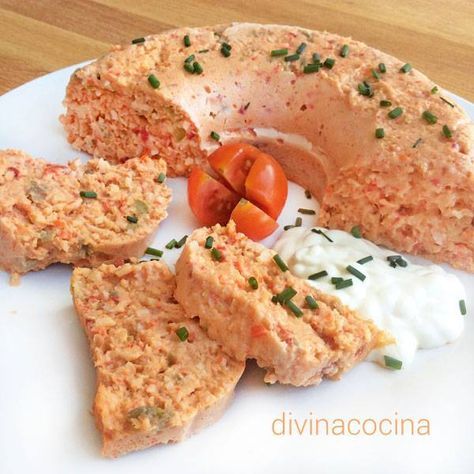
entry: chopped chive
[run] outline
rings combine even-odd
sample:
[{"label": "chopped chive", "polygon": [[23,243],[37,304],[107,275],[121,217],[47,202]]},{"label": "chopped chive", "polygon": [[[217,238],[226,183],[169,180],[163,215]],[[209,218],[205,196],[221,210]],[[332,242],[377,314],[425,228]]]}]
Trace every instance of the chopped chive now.
[{"label": "chopped chive", "polygon": [[308,64],[304,66],[303,71],[306,74],[314,73],[319,71],[320,67],[319,63],[311,63],[313,64]]},{"label": "chopped chive", "polygon": [[273,258],[273,259],[278,266],[282,272],[286,272],[288,270],[288,266],[286,264],[279,255],[280,254],[275,254]]},{"label": "chopped chive", "polygon": [[145,250],[145,254],[151,255],[159,257],[162,257],[163,255],[163,251],[161,250],[150,247],[149,247]]},{"label": "chopped chive", "polygon": [[203,50],[199,50],[198,53],[205,53],[209,52],[209,49],[201,49]]},{"label": "chopped chive", "polygon": [[150,74],[148,77],[148,81],[153,88],[156,89],[160,87],[160,82],[154,74]]},{"label": "chopped chive", "polygon": [[341,49],[340,52],[340,56],[344,58],[348,56],[349,54],[349,45],[345,44],[344,44]]},{"label": "chopped chive", "polygon": [[293,54],[285,56],[284,61],[289,62],[291,62],[296,61],[300,59],[300,55],[296,53],[294,54]]},{"label": "chopped chive", "polygon": [[385,135],[384,128],[376,128],[375,133],[375,137],[379,139],[384,138]]},{"label": "chopped chive", "polygon": [[213,140],[218,141],[220,140],[220,136],[217,132],[213,131],[211,131],[210,136]]},{"label": "chopped chive", "polygon": [[285,303],[285,304],[288,308],[296,317],[300,317],[304,314],[302,310],[294,303],[290,300]]},{"label": "chopped chive", "polygon": [[135,216],[126,216],[127,221],[131,223],[136,223],[138,222],[138,218]]},{"label": "chopped chive", "polygon": [[307,295],[305,298],[305,300],[307,304],[310,309],[316,309],[319,307],[317,301],[314,299],[312,295]]},{"label": "chopped chive", "polygon": [[191,45],[191,41],[189,35],[185,35],[183,39],[184,45],[186,47],[190,47]]},{"label": "chopped chive", "polygon": [[466,300],[463,299],[459,300],[459,308],[462,316],[467,314],[467,310],[465,301]]},{"label": "chopped chive", "polygon": [[80,197],[84,198],[95,199],[97,198],[97,193],[92,191],[80,191]]},{"label": "chopped chive", "polygon": [[326,233],[319,229],[311,229],[311,231],[318,234],[323,236],[325,238],[330,242],[334,242],[333,241]]},{"label": "chopped chive", "polygon": [[187,57],[184,61],[186,63],[191,63],[195,60],[195,56],[196,55],[192,54],[191,55]]},{"label": "chopped chive", "polygon": [[296,53],[300,55],[303,53],[307,46],[307,44],[303,42],[303,43],[300,44],[296,50]]},{"label": "chopped chive", "polygon": [[358,260],[357,261],[358,264],[362,265],[369,262],[370,261],[374,260],[373,256],[369,256],[362,258]]},{"label": "chopped chive", "polygon": [[361,238],[362,236],[362,234],[361,229],[359,225],[356,225],[351,228],[350,232],[353,236],[353,237],[357,238]]},{"label": "chopped chive", "polygon": [[440,96],[440,99],[447,104],[453,108],[456,106],[451,102],[444,98]]},{"label": "chopped chive", "polygon": [[277,299],[278,302],[282,304],[287,302],[297,294],[297,292],[294,288],[290,287],[286,287],[286,288],[276,295]]},{"label": "chopped chive", "polygon": [[431,89],[430,93],[431,91],[431,94],[433,94],[437,93],[439,89],[437,88],[439,87],[435,86]]},{"label": "chopped chive", "polygon": [[448,126],[447,125],[443,125],[442,130],[443,135],[447,138],[452,138],[452,132]]},{"label": "chopped chive", "polygon": [[181,248],[186,242],[188,237],[189,236],[185,235],[177,242],[176,241],[175,248]]},{"label": "chopped chive", "polygon": [[168,242],[165,246],[166,248],[170,250],[174,248],[175,248],[177,242],[176,239],[172,239],[172,240]]},{"label": "chopped chive", "polygon": [[412,148],[416,148],[422,141],[421,137],[420,139],[419,137],[414,143],[412,146]]},{"label": "chopped chive", "polygon": [[271,299],[272,303],[276,304],[278,303],[278,299],[276,295],[273,295]]},{"label": "chopped chive", "polygon": [[316,213],[313,209],[300,208],[299,207],[298,212],[305,215],[315,215]]},{"label": "chopped chive", "polygon": [[211,257],[216,261],[220,261],[222,258],[222,254],[217,248],[213,247],[210,252],[211,253]]},{"label": "chopped chive", "polygon": [[250,102],[247,102],[245,106],[244,105],[244,110],[247,110],[249,108],[250,104]]},{"label": "chopped chive", "polygon": [[157,182],[161,184],[165,181],[166,177],[165,173],[161,172],[156,179],[156,183]]},{"label": "chopped chive", "polygon": [[335,64],[336,60],[332,58],[328,58],[324,61],[323,66],[328,69],[332,69]]},{"label": "chopped chive", "polygon": [[313,53],[312,56],[313,63],[320,63],[320,58],[321,60],[320,54],[316,53]]},{"label": "chopped chive", "polygon": [[396,370],[400,370],[402,367],[402,361],[399,360],[395,358],[385,355],[384,356],[384,362],[386,367]]},{"label": "chopped chive", "polygon": [[189,335],[189,333],[186,327],[182,326],[184,327],[181,327],[175,331],[176,334],[180,340],[180,341],[185,342]]},{"label": "chopped chive", "polygon": [[390,266],[394,268],[398,266],[403,267],[407,267],[408,263],[401,255],[392,255],[387,257],[388,262],[389,260]]},{"label": "chopped chive", "polygon": [[400,72],[404,73],[408,73],[412,68],[411,64],[407,63],[400,68]]},{"label": "chopped chive", "polygon": [[183,68],[188,72],[192,74],[194,73],[194,68],[193,64],[189,63],[190,62],[185,62]]},{"label": "chopped chive", "polygon": [[323,270],[321,271],[308,276],[308,279],[311,280],[316,280],[323,277],[328,275],[328,272],[325,270]]},{"label": "chopped chive", "polygon": [[199,75],[200,74],[203,72],[203,69],[201,65],[196,61],[193,64],[193,71],[194,73]]},{"label": "chopped chive", "polygon": [[294,226],[297,227],[301,227],[302,225],[302,219],[301,217],[297,217],[295,220],[295,222]]},{"label": "chopped chive", "polygon": [[360,280],[363,281],[366,279],[366,275],[361,272],[354,267],[350,265],[349,264],[346,268],[346,270]]},{"label": "chopped chive", "polygon": [[290,229],[295,227],[295,225],[291,224],[287,225],[286,224],[283,228],[285,232],[286,231]]},{"label": "chopped chive", "polygon": [[341,277],[333,277],[332,276],[331,281],[332,284],[336,284],[343,281],[344,279]]},{"label": "chopped chive", "polygon": [[392,102],[388,100],[381,100],[379,103],[381,107],[388,107],[392,105]]},{"label": "chopped chive", "polygon": [[349,287],[353,285],[353,283],[352,279],[347,279],[336,283],[335,285],[335,289],[337,290],[342,289]]},{"label": "chopped chive", "polygon": [[132,44],[139,44],[145,42],[145,38],[143,37],[138,37],[140,38],[136,38],[131,41]]},{"label": "chopped chive", "polygon": [[229,57],[231,54],[231,50],[227,48],[223,45],[220,50],[221,54],[225,57]]},{"label": "chopped chive", "polygon": [[422,116],[425,120],[427,122],[430,124],[435,124],[437,121],[438,120],[436,116],[429,111],[427,110],[422,113]]},{"label": "chopped chive", "polygon": [[369,97],[372,97],[374,94],[372,87],[368,82],[364,81],[363,82],[358,84],[358,90],[361,95]]},{"label": "chopped chive", "polygon": [[394,119],[402,115],[403,111],[404,110],[400,107],[396,107],[389,112],[388,115],[389,118]]},{"label": "chopped chive", "polygon": [[289,55],[288,54],[288,50],[287,48],[284,48],[280,49],[272,50],[270,54],[271,54],[272,57],[276,57]]},{"label": "chopped chive", "polygon": [[214,246],[213,245],[214,240],[212,236],[208,236],[205,241],[205,243],[204,247],[207,249],[210,249]]},{"label": "chopped chive", "polygon": [[223,42],[221,46],[221,47],[230,50],[228,51],[232,50],[232,46],[228,43],[227,42]]},{"label": "chopped chive", "polygon": [[308,199],[311,199],[312,196],[310,191],[306,189],[304,192],[305,193],[305,197]]},{"label": "chopped chive", "polygon": [[248,280],[248,282],[251,288],[255,290],[256,289],[258,289],[258,282],[255,277],[250,277]]},{"label": "chopped chive", "polygon": [[380,63],[378,66],[379,71],[382,73],[386,73],[387,69],[386,70],[386,65],[384,63]]},{"label": "chopped chive", "polygon": [[371,72],[372,76],[377,80],[380,80],[380,76],[378,72],[374,69],[372,69]]}]

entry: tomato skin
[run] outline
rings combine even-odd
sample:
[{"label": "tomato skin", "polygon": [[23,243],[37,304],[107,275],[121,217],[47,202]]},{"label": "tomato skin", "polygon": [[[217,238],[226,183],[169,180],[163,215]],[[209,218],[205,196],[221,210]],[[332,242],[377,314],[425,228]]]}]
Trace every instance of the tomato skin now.
[{"label": "tomato skin", "polygon": [[284,172],[280,164],[272,157],[262,152],[250,169],[245,182],[246,198],[257,205],[270,216],[275,219],[279,216],[286,202],[288,193],[288,181]]},{"label": "tomato skin", "polygon": [[263,211],[249,201],[241,199],[232,212],[230,219],[235,222],[237,231],[242,233],[254,240],[260,240],[272,234],[278,227],[278,223]]},{"label": "tomato skin", "polygon": [[218,223],[222,225],[227,224],[233,209],[240,199],[238,195],[199,168],[195,167],[191,172],[188,181],[188,202],[194,214],[201,225],[206,226],[211,226]]},{"label": "tomato skin", "polygon": [[253,146],[245,143],[231,143],[222,146],[217,149],[208,157],[208,161],[212,169],[222,177],[231,187],[235,191],[241,195],[245,195],[245,183],[249,170],[253,164],[261,154],[260,150]]}]

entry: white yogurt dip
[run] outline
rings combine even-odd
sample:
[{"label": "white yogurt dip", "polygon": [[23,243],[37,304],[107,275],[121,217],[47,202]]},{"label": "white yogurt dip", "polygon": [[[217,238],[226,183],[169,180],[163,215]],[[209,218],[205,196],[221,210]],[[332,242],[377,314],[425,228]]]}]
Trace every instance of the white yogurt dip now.
[{"label": "white yogurt dip", "polygon": [[[451,342],[460,336],[464,327],[464,318],[460,310],[460,300],[466,300],[464,288],[458,278],[437,265],[419,265],[411,263],[405,256],[406,266],[391,267],[386,257],[396,255],[393,251],[383,249],[364,239],[354,237],[348,232],[318,228],[334,242],[329,241],[324,235],[302,227],[295,227],[285,232],[274,247],[296,276],[305,278],[325,270],[328,275],[307,282],[322,291],[339,297],[342,302],[365,317],[373,320],[375,324],[395,338],[396,343],[371,352],[368,359],[384,365],[384,355],[390,356],[402,362],[402,367],[407,367],[412,361],[417,349],[435,348]],[[332,276],[352,280],[352,285],[338,290],[331,281]],[[363,282],[345,268],[349,265],[366,276]],[[372,255],[373,259],[361,265],[356,261]]]}]

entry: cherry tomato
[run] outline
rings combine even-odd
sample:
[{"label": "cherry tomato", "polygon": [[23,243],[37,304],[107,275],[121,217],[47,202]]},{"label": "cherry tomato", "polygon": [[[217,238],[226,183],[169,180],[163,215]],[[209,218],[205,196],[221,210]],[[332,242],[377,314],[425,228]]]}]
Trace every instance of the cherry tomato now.
[{"label": "cherry tomato", "polygon": [[278,227],[277,222],[263,211],[246,199],[241,199],[232,212],[230,218],[235,222],[237,231],[243,233],[250,238],[254,240],[260,240],[272,234]]},{"label": "cherry tomato", "polygon": [[188,202],[194,214],[202,226],[211,226],[218,223],[224,225],[228,222],[233,209],[239,200],[239,196],[221,183],[196,166],[192,171],[189,177],[188,184]]},{"label": "cherry tomato", "polygon": [[231,187],[235,191],[241,195],[245,195],[245,182],[249,171],[256,159],[260,156],[261,152],[256,147],[243,143],[232,143],[221,146],[208,157],[208,161],[212,169],[222,177]]},{"label": "cherry tomato", "polygon": [[262,152],[250,169],[245,182],[246,198],[257,205],[270,216],[275,219],[279,216],[286,202],[288,193],[288,182],[283,170],[279,163],[272,157]]}]

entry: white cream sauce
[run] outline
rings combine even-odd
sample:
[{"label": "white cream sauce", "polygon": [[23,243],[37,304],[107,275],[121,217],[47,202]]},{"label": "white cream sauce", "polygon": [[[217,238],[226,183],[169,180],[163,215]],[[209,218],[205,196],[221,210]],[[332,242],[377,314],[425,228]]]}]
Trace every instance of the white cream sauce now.
[{"label": "white cream sauce", "polygon": [[[420,265],[411,263],[406,257],[402,257],[409,264],[405,267],[391,267],[386,257],[398,253],[379,247],[365,239],[353,237],[350,233],[338,230],[329,230],[320,228],[333,242],[328,241],[323,235],[302,227],[296,227],[284,232],[274,247],[295,275],[304,278],[324,270],[328,271],[328,276],[307,282],[321,291],[337,296],[345,305],[357,311],[364,317],[372,319],[377,326],[390,334],[397,342],[380,349],[372,351],[368,359],[384,365],[384,355],[399,359],[406,368],[412,361],[417,349],[426,349],[438,347],[451,342],[460,336],[464,327],[464,316],[460,313],[459,301],[466,299],[464,288],[458,278],[437,265]],[[331,282],[331,277],[341,277],[345,279],[352,279],[352,286],[342,289],[335,289],[335,285]],[[366,276],[363,282],[346,270],[349,264]],[[374,258],[363,265],[355,262],[370,255]]]}]

